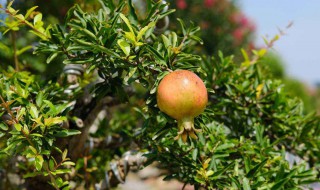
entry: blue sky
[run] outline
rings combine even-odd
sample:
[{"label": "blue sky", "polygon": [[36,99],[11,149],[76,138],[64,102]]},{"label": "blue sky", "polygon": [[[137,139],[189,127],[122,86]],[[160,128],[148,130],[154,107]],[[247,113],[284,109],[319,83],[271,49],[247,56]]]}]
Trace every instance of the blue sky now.
[{"label": "blue sky", "polygon": [[278,28],[284,28],[292,21],[293,25],[290,29],[286,30],[286,35],[281,37],[281,39],[275,43],[274,49],[282,58],[286,67],[286,71],[288,75],[298,79],[311,85],[320,82],[320,0],[239,0],[239,4],[242,9],[255,23],[257,27],[257,44],[263,44],[262,36],[266,36],[267,35],[271,37],[278,33]]}]

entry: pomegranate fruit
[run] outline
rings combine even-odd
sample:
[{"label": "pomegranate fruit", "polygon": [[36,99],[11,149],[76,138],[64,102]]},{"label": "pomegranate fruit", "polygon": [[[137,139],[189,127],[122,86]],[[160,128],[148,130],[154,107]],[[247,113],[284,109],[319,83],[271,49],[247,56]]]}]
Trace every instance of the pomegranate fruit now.
[{"label": "pomegranate fruit", "polygon": [[168,115],[173,118],[177,120],[178,124],[178,128],[179,132],[176,138],[177,139],[181,137],[184,142],[186,142],[188,135],[192,138],[197,139],[195,132],[202,131],[194,127],[194,117],[200,115],[204,110],[207,104],[208,100],[207,90],[203,82],[197,75],[190,71],[186,70],[177,70],[172,72],[167,75],[161,80],[157,90],[157,103],[160,110]]}]

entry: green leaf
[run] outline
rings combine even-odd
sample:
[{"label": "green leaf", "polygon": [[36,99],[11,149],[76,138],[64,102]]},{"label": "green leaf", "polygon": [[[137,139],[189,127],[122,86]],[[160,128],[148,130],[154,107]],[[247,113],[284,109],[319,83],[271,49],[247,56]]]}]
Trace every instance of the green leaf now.
[{"label": "green leaf", "polygon": [[55,169],[55,164],[53,159],[50,159],[49,162],[49,167],[50,171],[54,171]]},{"label": "green leaf", "polygon": [[195,148],[192,152],[192,156],[193,160],[197,160],[198,156],[198,151],[199,153],[198,148]]},{"label": "green leaf", "polygon": [[66,186],[65,188],[64,186],[62,190],[70,190],[70,186]]},{"label": "green leaf", "polygon": [[40,24],[42,26],[40,23],[42,23],[42,13],[38,13],[34,18],[34,24],[35,26]]},{"label": "green leaf", "polygon": [[23,89],[23,88],[18,81],[19,80],[14,80],[14,84],[16,89],[17,94],[22,97],[22,98],[27,99],[27,98],[29,95],[29,91],[27,89]]},{"label": "green leaf", "polygon": [[186,28],[184,23],[183,20],[182,20],[180,18],[176,19],[179,21],[184,37],[187,33]]},{"label": "green leaf", "polygon": [[30,104],[30,114],[32,118],[37,119],[39,117],[39,113],[36,106],[32,104]]},{"label": "green leaf", "polygon": [[77,58],[67,59],[62,62],[65,64],[83,64],[90,63],[94,61],[94,57],[91,57],[87,58],[84,59],[82,58]]},{"label": "green leaf", "polygon": [[124,37],[128,40],[133,44],[135,45],[137,43],[136,38],[134,33],[129,32],[125,32],[124,35]]},{"label": "green leaf", "polygon": [[55,112],[57,112],[55,104],[54,106],[53,103],[48,100],[43,100],[43,101],[50,109],[48,114],[52,115],[56,115],[57,113]]},{"label": "green leaf", "polygon": [[114,42],[118,35],[118,33],[114,33],[110,35],[108,39],[107,38],[104,44],[105,47],[107,48],[111,48]]},{"label": "green leaf", "polygon": [[166,49],[167,49],[171,46],[172,46],[171,42],[169,40],[166,36],[162,34],[161,36],[162,40],[164,43]]},{"label": "green leaf", "polygon": [[231,163],[219,170],[215,171],[215,172],[212,177],[217,177],[223,174],[224,173],[235,164],[235,162],[231,162]]},{"label": "green leaf", "polygon": [[7,8],[10,14],[11,12],[12,15],[16,15],[17,14],[19,10],[16,10],[11,7],[11,5],[13,1],[11,1],[7,7]]},{"label": "green leaf", "polygon": [[209,166],[210,161],[211,163],[211,158],[207,158],[209,159],[206,159],[204,163],[202,165],[203,169],[207,169]]},{"label": "green leaf", "polygon": [[59,188],[63,185],[63,181],[61,177],[59,177],[55,179],[55,181],[57,185]]},{"label": "green leaf", "polygon": [[40,171],[42,168],[44,160],[42,156],[43,155],[37,155],[35,158],[35,165],[37,170]]},{"label": "green leaf", "polygon": [[199,43],[202,45],[203,45],[203,40],[199,37],[194,35],[190,35],[190,38]]},{"label": "green leaf", "polygon": [[249,180],[245,177],[243,179],[243,189],[246,190],[251,190],[250,184]]},{"label": "green leaf", "polygon": [[147,26],[143,27],[138,33],[137,37],[137,41],[141,41],[139,40],[142,39],[143,36],[147,31],[155,26],[155,22],[150,22]]},{"label": "green leaf", "polygon": [[233,184],[236,184],[234,185],[238,188],[236,189],[241,189],[241,185],[237,178],[231,177],[229,178],[232,180]]},{"label": "green leaf", "polygon": [[4,131],[7,131],[8,130],[8,126],[5,124],[1,122],[0,125],[0,129]]},{"label": "green leaf", "polygon": [[17,55],[19,56],[20,55],[26,51],[27,51],[33,48],[32,46],[25,46],[25,47],[17,51]]},{"label": "green leaf", "polygon": [[125,84],[129,83],[128,82],[136,72],[138,68],[136,67],[130,67],[129,69],[129,73],[123,78],[125,79],[123,79]]},{"label": "green leaf", "polygon": [[123,21],[124,21],[128,28],[129,28],[131,34],[132,33],[134,35],[135,35],[132,27],[129,20],[125,17],[125,14],[124,16],[121,12],[119,15]]},{"label": "green leaf", "polygon": [[70,169],[66,168],[64,169],[58,169],[54,171],[56,172],[52,172],[56,175],[69,173],[72,171]]},{"label": "green leaf", "polygon": [[160,60],[164,60],[164,57],[156,50],[151,46],[149,45],[147,45],[146,48],[148,51]]},{"label": "green leaf", "polygon": [[29,149],[35,154],[37,154],[38,153],[36,149],[34,147],[30,146],[29,145]]},{"label": "green leaf", "polygon": [[72,18],[74,10],[75,10],[78,5],[76,3],[74,6],[69,9],[65,15],[64,22],[65,23],[69,23],[69,20]]},{"label": "green leaf", "polygon": [[18,123],[16,124],[14,124],[14,126],[17,131],[21,131],[22,127],[22,125]]},{"label": "green leaf", "polygon": [[249,178],[253,177],[261,168],[262,167],[265,165],[268,159],[264,159],[261,163],[257,164],[254,168],[249,171],[246,176]]},{"label": "green leaf", "polygon": [[48,35],[47,37],[44,33],[40,33],[33,30],[30,30],[29,32],[34,34],[39,37],[43,40],[48,40]]},{"label": "green leaf", "polygon": [[90,31],[86,29],[82,29],[79,31],[81,31],[88,36],[91,40],[96,41],[97,40],[97,36],[93,33]]},{"label": "green leaf", "polygon": [[123,39],[119,39],[117,42],[117,43],[125,54],[127,55],[125,56],[129,56],[130,54],[130,45],[126,42],[127,41]]},{"label": "green leaf", "polygon": [[171,32],[172,40],[171,38],[172,43],[172,47],[176,47],[177,46],[178,38],[177,34],[175,32]]},{"label": "green leaf", "polygon": [[44,94],[41,90],[40,93],[39,91],[36,97],[36,105],[39,107],[41,107],[43,101],[44,95]]},{"label": "green leaf", "polygon": [[70,161],[66,161],[62,163],[62,165],[67,166],[74,166],[76,164],[74,162]]},{"label": "green leaf", "polygon": [[113,56],[117,58],[121,58],[118,54],[111,50],[103,46],[97,45],[99,46],[95,46],[93,47],[101,51],[102,51],[108,55],[111,56]]},{"label": "green leaf", "polygon": [[280,180],[272,186],[271,190],[277,190],[282,188],[290,179],[291,178],[285,178]]},{"label": "green leaf", "polygon": [[56,133],[55,136],[58,137],[66,137],[76,135],[78,135],[82,133],[78,130],[72,129],[66,130],[68,129],[63,129],[63,130]]},{"label": "green leaf", "polygon": [[232,148],[236,145],[232,143],[226,143],[224,144],[223,144],[219,146],[218,146],[216,150],[222,150]]},{"label": "green leaf", "polygon": [[33,13],[36,8],[38,8],[38,6],[35,6],[29,9],[28,10],[24,17],[26,19]]},{"label": "green leaf", "polygon": [[23,178],[28,178],[38,176],[38,175],[42,175],[44,173],[40,172],[32,172],[30,173],[25,173],[27,174],[23,175]]},{"label": "green leaf", "polygon": [[59,55],[59,52],[54,52],[46,59],[46,63],[48,64],[53,60]]},{"label": "green leaf", "polygon": [[205,173],[206,177],[209,177],[213,175],[214,173],[214,171],[212,170],[208,170],[210,171],[206,171],[206,175]]},{"label": "green leaf", "polygon": [[132,0],[128,0],[129,9],[130,11],[130,15],[131,17],[129,18],[133,18],[135,22],[138,22],[138,17],[136,13],[135,6],[134,8]]},{"label": "green leaf", "polygon": [[62,160],[65,160],[67,156],[68,150],[69,149],[65,149],[63,153],[62,154]]},{"label": "green leaf", "polygon": [[157,79],[154,84],[150,91],[150,94],[154,94],[157,90],[158,85],[159,83],[162,79],[163,78],[170,72],[166,71],[161,73],[157,76]]},{"label": "green leaf", "polygon": [[42,135],[37,133],[33,133],[29,135],[31,136],[38,137],[42,138],[44,136]]},{"label": "green leaf", "polygon": [[48,127],[58,124],[59,124],[66,120],[66,117],[61,117],[62,116],[58,117],[53,117],[45,118],[44,121],[45,126],[49,126]]},{"label": "green leaf", "polygon": [[92,43],[84,40],[82,39],[75,39],[74,41],[78,43],[79,44],[92,47],[92,46],[96,45]]}]

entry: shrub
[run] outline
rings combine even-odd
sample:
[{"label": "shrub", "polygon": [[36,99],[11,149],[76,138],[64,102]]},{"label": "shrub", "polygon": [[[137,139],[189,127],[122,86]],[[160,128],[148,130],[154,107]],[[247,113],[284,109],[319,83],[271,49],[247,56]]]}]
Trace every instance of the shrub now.
[{"label": "shrub", "polygon": [[[0,126],[1,187],[5,189],[25,187],[29,189],[73,189],[81,187],[88,189],[104,189],[113,187],[124,180],[129,169],[135,166],[139,168],[154,162],[158,163],[167,170],[165,180],[175,178],[186,184],[191,184],[197,189],[303,189],[305,185],[317,180],[317,160],[319,152],[319,118],[313,114],[304,115],[301,101],[287,96],[280,81],[270,79],[262,74],[259,62],[266,49],[253,51],[252,58],[243,51],[244,63],[236,63],[232,56],[225,56],[221,53],[214,57],[200,56],[195,53],[195,44],[202,42],[196,34],[200,28],[195,26],[186,27],[183,21],[179,20],[180,24],[179,33],[172,30],[157,35],[153,33],[157,22],[170,14],[173,10],[164,10],[166,5],[161,2],[147,1],[145,18],[138,17],[130,1],[116,1],[102,0],[100,9],[89,13],[75,5],[66,13],[66,26],[57,25],[45,26],[39,13],[34,12],[35,6],[22,15],[9,5],[5,10],[11,17],[6,22],[6,32],[13,33],[25,25],[41,39],[34,52],[37,55],[45,55],[47,64],[58,58],[65,64],[64,72],[43,82],[40,75],[20,69],[18,61],[15,68],[11,66],[3,66],[0,78],[1,121]],[[157,87],[162,78],[171,72],[180,69],[192,71],[202,78],[208,91],[209,102],[204,112],[195,118],[195,129],[201,129],[196,139],[188,138],[185,143],[181,139],[175,140],[178,132],[175,120],[159,110],[156,101]],[[285,158],[287,152],[304,159],[301,163],[289,164]],[[17,175],[18,184],[9,179],[11,174]],[[18,59],[18,54],[12,53]]]}]

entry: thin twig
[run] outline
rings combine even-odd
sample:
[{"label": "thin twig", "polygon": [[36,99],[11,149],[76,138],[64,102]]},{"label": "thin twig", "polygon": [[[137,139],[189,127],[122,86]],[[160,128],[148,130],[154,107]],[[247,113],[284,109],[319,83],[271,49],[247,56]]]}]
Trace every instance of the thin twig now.
[{"label": "thin twig", "polygon": [[[7,104],[7,103],[0,94],[0,98],[4,107],[7,111],[11,117],[15,124],[18,124],[19,122],[15,116],[14,115],[12,111]],[[21,131],[23,135],[32,147],[35,147],[32,141],[30,140],[29,135],[26,134],[22,128]]]},{"label": "thin twig", "polygon": [[187,184],[188,183],[184,183],[183,188],[182,186],[182,190],[184,190]]},{"label": "thin twig", "polygon": [[28,26],[34,31],[44,38],[44,39],[48,39],[51,37],[47,35],[36,28],[29,22],[27,20],[23,20],[18,17],[15,17],[15,15],[11,13],[8,9],[6,9],[6,13],[18,20],[19,22]]}]

